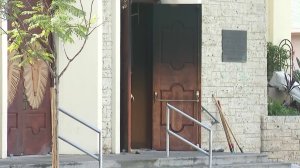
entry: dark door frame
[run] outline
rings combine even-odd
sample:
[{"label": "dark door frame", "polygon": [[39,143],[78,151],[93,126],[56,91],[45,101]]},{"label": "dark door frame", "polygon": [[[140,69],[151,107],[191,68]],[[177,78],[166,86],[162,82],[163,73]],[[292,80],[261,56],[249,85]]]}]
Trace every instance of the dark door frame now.
[{"label": "dark door frame", "polygon": [[131,0],[121,0],[121,56],[121,116],[121,122],[120,126],[121,136],[120,135],[121,141],[121,150],[126,150],[127,152],[131,152]]}]

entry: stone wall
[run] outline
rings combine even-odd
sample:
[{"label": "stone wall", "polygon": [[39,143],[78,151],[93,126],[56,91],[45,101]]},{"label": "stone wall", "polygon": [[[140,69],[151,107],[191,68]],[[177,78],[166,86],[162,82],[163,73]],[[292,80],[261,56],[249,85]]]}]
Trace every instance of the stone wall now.
[{"label": "stone wall", "polygon": [[103,70],[102,79],[103,83],[102,87],[102,120],[103,142],[103,148],[105,153],[111,152],[112,146],[112,26],[111,28],[112,22],[112,7],[111,0],[104,0],[102,1],[103,9],[103,20],[105,21],[103,25],[103,32],[102,36],[103,44],[103,67],[102,72]]},{"label": "stone wall", "polygon": [[267,116],[262,118],[261,129],[262,127],[262,146],[261,151],[268,154],[269,158],[276,161],[283,161],[296,163],[300,164],[300,116]]},{"label": "stone wall", "polygon": [[[246,152],[259,152],[261,145],[261,130],[260,128],[261,116],[267,116],[267,71],[266,48],[266,5],[264,0],[203,0],[202,3],[202,96],[202,105],[214,114],[218,116],[217,110],[214,102],[212,98],[213,93],[220,101],[229,124],[240,144]],[[246,63],[240,63],[222,62],[222,29],[227,30],[242,30],[247,31],[247,59]],[[214,127],[213,142],[214,148],[221,148],[228,151],[225,135],[221,123]],[[207,146],[207,136],[203,128],[202,142],[204,146]],[[203,114],[203,120],[206,120],[206,116]]]}]

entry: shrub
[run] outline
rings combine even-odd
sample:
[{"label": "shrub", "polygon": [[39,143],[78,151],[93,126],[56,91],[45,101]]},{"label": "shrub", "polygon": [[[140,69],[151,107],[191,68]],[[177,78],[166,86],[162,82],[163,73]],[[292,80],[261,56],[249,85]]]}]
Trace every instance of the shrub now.
[{"label": "shrub", "polygon": [[278,116],[295,115],[300,115],[300,114],[297,109],[296,109],[289,107],[285,106],[285,105],[277,101],[270,101],[268,104],[268,115],[271,116]]},{"label": "shrub", "polygon": [[282,70],[287,71],[288,67],[288,65],[287,61],[289,58],[289,56],[286,50],[276,45],[274,45],[270,42],[268,42],[267,45],[267,76],[269,81],[274,71],[280,71]]}]

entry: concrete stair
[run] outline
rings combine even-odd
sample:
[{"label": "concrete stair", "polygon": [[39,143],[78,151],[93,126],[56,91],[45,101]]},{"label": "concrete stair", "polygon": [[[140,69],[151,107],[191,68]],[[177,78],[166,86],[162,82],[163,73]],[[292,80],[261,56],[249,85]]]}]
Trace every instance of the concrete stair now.
[{"label": "concrete stair", "polygon": [[[165,152],[142,152],[138,154],[130,154],[126,153],[117,155],[104,155],[104,168],[175,168],[206,168],[208,161],[208,157],[201,155],[196,152],[171,152],[170,158],[166,158]],[[299,166],[288,163],[279,163],[270,161],[267,157],[267,155],[261,154],[241,154],[219,153],[214,153],[213,158],[213,168],[300,168]],[[51,159],[50,155],[46,156],[36,156],[14,157],[0,160],[0,168],[51,168]],[[84,155],[61,155],[60,158],[60,168],[98,168],[98,162]]]},{"label": "concrete stair", "polygon": [[[155,159],[133,160],[115,160],[113,164],[110,159],[110,165],[107,161],[105,168],[120,168],[118,167],[127,168],[158,168],[156,167],[165,168],[206,168],[208,164],[208,158],[203,156],[199,157],[179,157],[161,158]],[[228,154],[224,155],[218,155],[213,157],[213,168],[300,168],[295,165],[288,163],[282,163],[272,162],[268,160],[267,155],[259,154]]]}]

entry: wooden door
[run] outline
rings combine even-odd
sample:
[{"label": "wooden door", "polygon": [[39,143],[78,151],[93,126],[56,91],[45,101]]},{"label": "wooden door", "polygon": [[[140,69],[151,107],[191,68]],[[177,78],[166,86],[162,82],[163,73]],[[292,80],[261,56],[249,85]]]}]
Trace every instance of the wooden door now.
[{"label": "wooden door", "polygon": [[48,80],[45,93],[44,98],[41,104],[38,109],[32,109],[29,104],[25,95],[24,82],[21,71],[21,77],[19,83],[17,92],[14,100],[8,109],[8,155],[12,154],[15,155],[33,155],[48,154],[51,149],[51,120],[50,97],[50,77]]},{"label": "wooden door", "polygon": [[[154,8],[154,54],[153,85],[154,93],[153,116],[153,148],[157,150],[161,150],[165,149],[166,131],[165,132],[166,122],[165,114],[166,110],[166,102],[159,101],[160,99],[179,100],[192,100],[197,99],[200,91],[200,73],[198,69],[199,63],[199,53],[198,33],[200,32],[199,27],[199,7],[192,5],[156,5]],[[170,129],[184,137],[196,145],[200,136],[198,128],[194,123],[178,114],[171,112],[170,119]],[[182,110],[192,117],[197,118],[199,117],[200,106],[199,102],[180,102],[170,101],[169,103]],[[191,150],[191,148],[171,135],[170,142],[170,150]]]},{"label": "wooden door", "polygon": [[[8,109],[8,113],[7,142],[8,147],[7,151],[8,155],[35,155],[48,154],[51,150],[51,119],[50,96],[50,91],[51,79],[49,73],[47,72],[47,68],[39,66],[40,65],[30,67],[31,72],[24,75],[29,79],[34,81],[33,76],[37,77],[36,74],[48,76],[47,80],[41,85],[46,86],[42,96],[40,94],[41,102],[37,103],[37,107],[32,108],[25,93],[26,92],[25,85],[29,86],[29,83],[24,84],[24,78],[23,73],[25,72],[23,67],[17,70],[19,78],[17,88],[12,100],[9,104]],[[31,4],[32,5],[38,2],[38,0],[33,0],[24,2],[26,8],[31,8]],[[36,87],[37,85],[33,84],[34,92],[34,96],[37,96],[39,91],[44,90],[40,87]],[[27,18],[25,16],[20,16],[19,19],[21,21]],[[39,29],[31,30],[36,33],[40,33]],[[11,24],[9,21],[8,25],[8,29],[11,29]],[[50,4],[50,0],[46,0],[43,2]],[[33,75],[29,78],[28,74]],[[28,25],[24,24],[25,28]],[[38,68],[44,68],[42,70]],[[8,83],[9,86],[12,83]],[[9,66],[9,71],[11,70]]]}]

